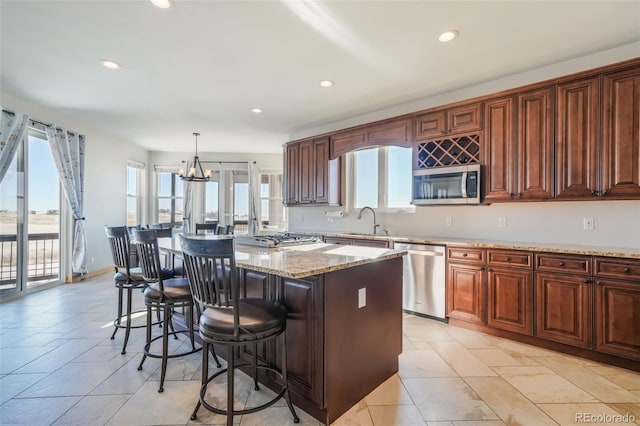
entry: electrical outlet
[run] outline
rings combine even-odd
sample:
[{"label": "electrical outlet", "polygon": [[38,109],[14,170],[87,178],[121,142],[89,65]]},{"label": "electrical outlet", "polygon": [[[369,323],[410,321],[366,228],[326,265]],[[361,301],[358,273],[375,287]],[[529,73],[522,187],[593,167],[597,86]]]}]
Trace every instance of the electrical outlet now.
[{"label": "electrical outlet", "polygon": [[452,226],[452,217],[450,216],[446,216],[445,219],[445,226]]},{"label": "electrical outlet", "polygon": [[506,228],[507,226],[507,221],[506,217],[498,217],[498,227],[502,228]]},{"label": "electrical outlet", "polygon": [[366,306],[366,288],[360,288],[358,291],[358,308],[362,308]]},{"label": "electrical outlet", "polygon": [[583,228],[586,230],[593,230],[594,228],[594,219],[592,218],[583,218]]}]

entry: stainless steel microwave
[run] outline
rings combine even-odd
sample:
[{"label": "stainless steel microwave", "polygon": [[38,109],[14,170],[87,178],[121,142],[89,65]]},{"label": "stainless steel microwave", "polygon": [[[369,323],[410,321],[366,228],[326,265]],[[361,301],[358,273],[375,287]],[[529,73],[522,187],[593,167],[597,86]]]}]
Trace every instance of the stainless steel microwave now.
[{"label": "stainless steel microwave", "polygon": [[413,171],[413,197],[412,204],[417,205],[456,204],[479,204],[481,201],[481,166],[477,164],[443,168],[425,169]]}]

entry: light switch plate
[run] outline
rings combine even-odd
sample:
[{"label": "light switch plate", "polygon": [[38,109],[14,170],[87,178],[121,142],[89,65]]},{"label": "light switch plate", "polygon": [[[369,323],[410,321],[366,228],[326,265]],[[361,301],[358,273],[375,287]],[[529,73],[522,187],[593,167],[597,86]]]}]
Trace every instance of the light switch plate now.
[{"label": "light switch plate", "polygon": [[358,291],[358,308],[362,308],[366,306],[366,288],[360,288]]}]

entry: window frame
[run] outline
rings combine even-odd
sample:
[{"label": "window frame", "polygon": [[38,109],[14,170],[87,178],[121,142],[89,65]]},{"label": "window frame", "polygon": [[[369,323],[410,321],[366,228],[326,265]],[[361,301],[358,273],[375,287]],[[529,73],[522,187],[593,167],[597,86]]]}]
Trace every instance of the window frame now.
[{"label": "window frame", "polygon": [[[154,223],[161,223],[160,217],[160,200],[170,200],[170,221],[174,227],[181,227],[184,220],[176,221],[176,207],[179,201],[182,206],[184,215],[184,187],[182,196],[177,196],[176,191],[179,184],[181,184],[177,169],[157,167],[155,169],[154,190],[155,188],[154,197]],[[171,195],[168,196],[159,194],[159,173],[171,173]]]},{"label": "window frame", "polygon": [[[126,198],[125,207],[125,223],[130,227],[128,213],[129,200],[133,198],[135,202],[135,209],[136,223],[134,225],[142,224],[144,216],[144,206],[143,202],[144,188],[144,176],[145,164],[141,162],[133,160],[127,160],[126,177],[126,181],[125,200]],[[136,194],[130,194],[129,192],[129,169],[134,169],[136,178],[135,186]]]}]

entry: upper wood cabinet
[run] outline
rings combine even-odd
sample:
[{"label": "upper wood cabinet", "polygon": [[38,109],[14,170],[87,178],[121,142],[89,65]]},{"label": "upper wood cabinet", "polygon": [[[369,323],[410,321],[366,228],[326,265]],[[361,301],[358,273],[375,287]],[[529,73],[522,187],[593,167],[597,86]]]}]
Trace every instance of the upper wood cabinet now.
[{"label": "upper wood cabinet", "polygon": [[481,116],[482,110],[482,102],[478,102],[470,104],[463,105],[447,109],[431,111],[416,115],[416,140],[421,140],[439,138],[445,136],[476,131],[480,130],[482,125],[482,120]]},{"label": "upper wood cabinet", "polygon": [[509,200],[513,199],[516,191],[516,163],[515,110],[515,101],[513,95],[484,102],[484,185],[485,191],[484,198],[486,202]]},{"label": "upper wood cabinet", "polygon": [[603,81],[603,134],[602,185],[599,195],[607,197],[623,196],[640,197],[640,68],[636,68],[625,71],[605,75]]},{"label": "upper wood cabinet", "polygon": [[349,152],[370,147],[385,146],[394,146],[411,147],[413,141],[412,126],[413,120],[410,118],[401,118],[361,127],[343,132],[339,132],[331,135],[331,159],[336,158]]},{"label": "upper wood cabinet", "polygon": [[599,77],[594,77],[587,79],[560,84],[556,88],[556,159],[555,163],[556,173],[556,197],[569,199],[574,198],[595,197],[597,192],[598,139],[600,126],[599,115]]},{"label": "upper wood cabinet", "polygon": [[339,204],[340,172],[340,159],[330,160],[329,155],[330,146],[328,136],[319,138],[310,139],[299,142],[287,144],[285,154],[285,168],[286,172],[285,187],[287,193],[285,197],[286,205],[329,204]]},{"label": "upper wood cabinet", "polygon": [[517,154],[518,180],[515,198],[532,199],[549,199],[554,197],[553,182],[554,173],[553,164],[553,132],[554,128],[553,101],[553,87],[546,87],[517,95]]}]

